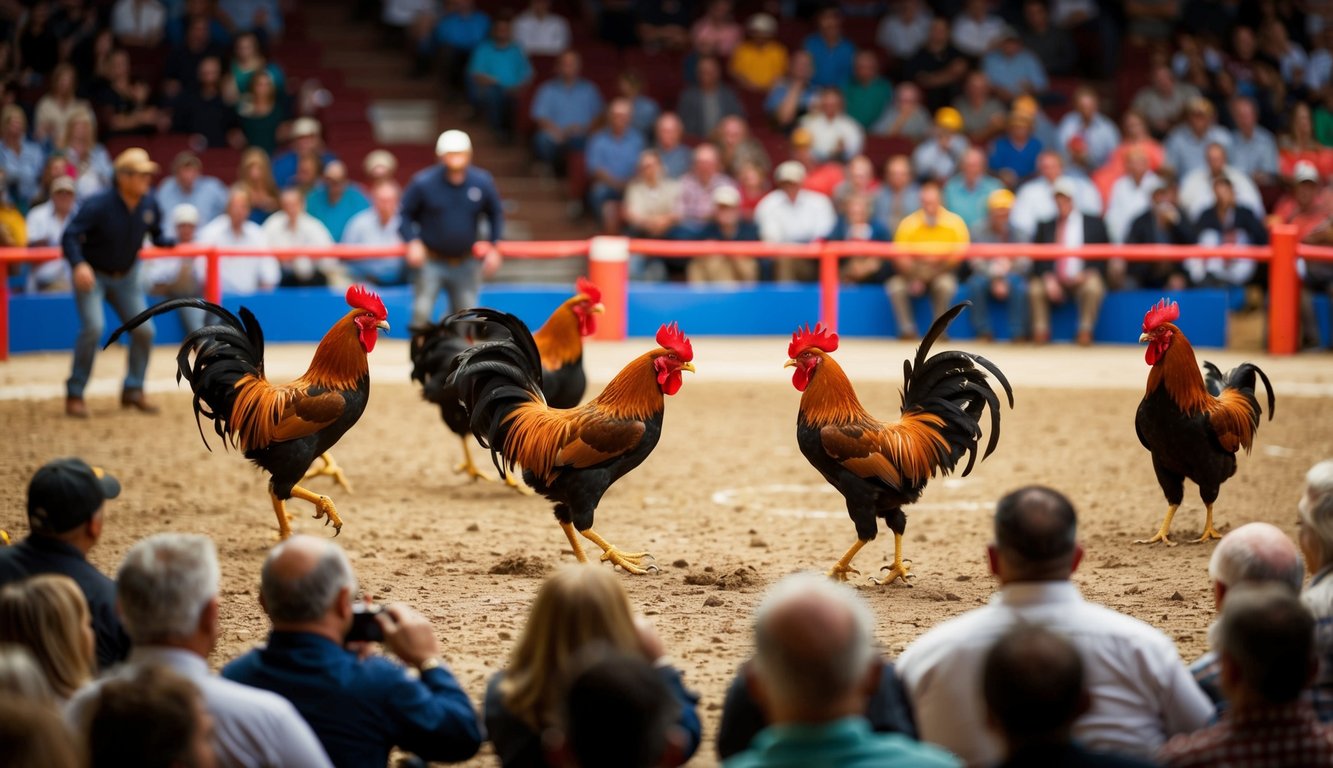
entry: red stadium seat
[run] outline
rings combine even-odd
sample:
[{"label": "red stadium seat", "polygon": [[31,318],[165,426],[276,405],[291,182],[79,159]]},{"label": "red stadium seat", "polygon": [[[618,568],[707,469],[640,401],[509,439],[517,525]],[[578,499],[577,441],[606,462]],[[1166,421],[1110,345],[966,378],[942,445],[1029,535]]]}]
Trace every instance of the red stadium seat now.
[{"label": "red stadium seat", "polygon": [[881,168],[889,157],[901,154],[910,155],[916,146],[916,142],[908,138],[900,137],[867,136],[862,152],[870,159],[877,169]]}]

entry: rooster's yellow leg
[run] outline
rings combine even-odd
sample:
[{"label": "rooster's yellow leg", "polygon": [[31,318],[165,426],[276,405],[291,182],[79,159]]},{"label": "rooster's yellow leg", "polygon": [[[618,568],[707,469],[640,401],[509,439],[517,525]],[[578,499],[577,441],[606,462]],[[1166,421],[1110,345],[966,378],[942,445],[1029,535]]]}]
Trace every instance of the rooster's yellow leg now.
[{"label": "rooster's yellow leg", "polygon": [[572,523],[566,522],[561,522],[560,525],[571,545],[574,554],[579,563],[587,563],[587,557],[578,538],[577,533]]},{"label": "rooster's yellow leg", "polygon": [[0,546],[7,546],[11,543],[11,539],[7,531],[0,530]]},{"label": "rooster's yellow leg", "polygon": [[280,499],[270,491],[270,496],[274,511],[278,521],[279,529],[279,538],[285,540],[291,535],[290,522],[291,516],[286,510],[284,501]]},{"label": "rooster's yellow leg", "polygon": [[1213,505],[1209,503],[1206,507],[1206,520],[1204,530],[1200,538],[1195,540],[1195,544],[1205,542],[1211,539],[1218,539],[1222,538],[1222,534],[1217,531],[1213,525]]},{"label": "rooster's yellow leg", "polygon": [[860,575],[860,571],[850,566],[851,562],[860,550],[865,546],[867,542],[858,539],[846,552],[838,562],[828,571],[827,576],[837,581],[846,582],[849,575]]},{"label": "rooster's yellow leg", "polygon": [[534,491],[518,479],[521,475],[516,471],[512,469],[506,471],[504,475],[504,482],[506,486],[514,490],[522,495],[530,496],[535,495]]},{"label": "rooster's yellow leg", "polygon": [[314,519],[325,518],[325,525],[332,524],[335,528],[335,537],[341,531],[342,522],[331,499],[327,496],[316,494],[299,486],[295,486],[292,490],[292,496],[312,503],[316,508]]},{"label": "rooster's yellow leg", "polygon": [[474,481],[481,480],[485,480],[489,481],[493,479],[481,472],[472,459],[470,451],[470,437],[466,437],[461,438],[464,457],[464,461],[457,465],[454,469],[455,472],[465,474]]},{"label": "rooster's yellow leg", "polygon": [[[1169,539],[1169,529],[1174,516],[1179,506],[1177,503],[1169,506],[1167,513],[1159,530],[1151,539],[1141,540],[1137,540],[1136,543],[1143,544],[1151,544],[1159,542],[1163,542],[1169,546],[1174,546],[1177,544]],[[1211,516],[1208,528],[1211,528]]]},{"label": "rooster's yellow leg", "polygon": [[319,476],[332,476],[336,484],[348,493],[352,493],[352,486],[341,467],[335,461],[329,452],[325,452],[319,457],[325,465],[319,470],[308,470],[301,480],[305,480]]},{"label": "rooster's yellow leg", "polygon": [[608,561],[630,573],[640,575],[653,571],[659,570],[655,564],[644,564],[644,559],[653,559],[648,552],[632,553],[624,553],[606,541],[592,529],[590,528],[581,532],[583,536],[591,541],[602,549],[604,553],[600,559],[604,561]]},{"label": "rooster's yellow leg", "polygon": [[905,584],[910,577],[911,561],[902,559],[902,535],[895,532],[894,557],[893,565],[881,567],[881,571],[885,572],[881,578],[872,579],[876,584],[885,585],[889,584],[901,578]]}]

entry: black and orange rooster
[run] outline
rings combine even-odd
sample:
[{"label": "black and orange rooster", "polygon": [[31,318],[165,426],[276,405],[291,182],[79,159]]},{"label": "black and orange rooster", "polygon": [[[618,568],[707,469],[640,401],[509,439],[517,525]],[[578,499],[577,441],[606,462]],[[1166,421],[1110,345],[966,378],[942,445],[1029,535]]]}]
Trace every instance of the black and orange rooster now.
[{"label": "black and orange rooster", "polygon": [[[596,332],[596,315],[602,313],[601,293],[597,286],[580,276],[576,282],[576,293],[557,307],[542,327],[532,335],[541,357],[543,393],[549,406],[557,408],[572,408],[580,402],[586,390],[586,375],[582,364],[583,350],[582,339]],[[459,436],[463,443],[464,460],[454,469],[476,480],[486,477],[476,466],[471,457],[468,415],[459,402],[456,389],[447,385],[448,374],[457,355],[472,345],[473,335],[482,329],[463,329],[443,321],[412,329],[410,353],[413,366],[412,379],[422,384],[424,399],[440,406],[442,419],[450,430]],[[510,475],[506,475],[506,481],[515,486]]]},{"label": "black and orange rooster", "polygon": [[1179,328],[1172,323],[1180,314],[1178,303],[1163,299],[1146,313],[1139,342],[1148,343],[1145,358],[1150,368],[1145,395],[1137,411],[1135,426],[1140,443],[1150,451],[1154,471],[1170,507],[1156,536],[1137,543],[1170,542],[1169,531],[1173,516],[1182,502],[1186,477],[1196,483],[1207,511],[1204,529],[1198,543],[1222,536],[1215,530],[1213,509],[1221,484],[1237,472],[1236,452],[1243,447],[1249,453],[1263,412],[1255,394],[1256,376],[1261,379],[1267,392],[1269,419],[1273,417],[1276,399],[1267,376],[1254,364],[1244,363],[1223,376],[1218,368],[1207,361],[1208,379],[1201,373],[1192,346]]},{"label": "black and orange rooster", "polygon": [[471,416],[472,433],[491,451],[493,461],[502,474],[521,464],[525,482],[554,504],[554,513],[580,563],[588,561],[576,533],[603,549],[602,559],[635,574],[647,573],[644,563],[647,553],[624,553],[593,531],[594,514],[603,495],[614,482],[641,464],[657,445],[661,433],[665,395],[674,395],[682,385],[682,371],[694,371],[692,345],[675,324],[661,327],[656,337],[659,347],[639,356],[619,372],[596,398],[574,409],[550,408],[543,395],[541,357],[531,334],[517,317],[487,308],[459,312],[445,320],[499,326],[509,338],[480,343],[458,356],[450,380]]},{"label": "black and orange rooster", "polygon": [[942,352],[927,359],[930,348],[968,303],[953,307],[935,321],[916,352],[915,361],[905,361],[900,419],[894,423],[877,420],[862,406],[845,372],[829,354],[838,348],[838,336],[820,327],[798,329],[789,345],[787,367],[795,367],[792,383],[802,393],[797,420],[797,443],[807,459],[845,498],[849,515],[855,524],[857,540],[827,574],[841,582],[859,572],[850,565],[855,555],[877,535],[877,518],[883,518],[895,537],[893,564],[880,569],[889,572],[877,583],[886,584],[910,577],[910,562],[902,559],[902,541],[906,523],[903,507],[918,501],[930,477],[953,471],[964,454],[970,455],[962,476],[972,471],[982,431],[978,422],[988,404],[991,411],[990,435],[983,459],[992,453],[999,439],[1000,403],[986,376],[987,371],[1000,382],[1012,408],[1014,399],[1008,381],[996,366],[981,356],[959,351]]},{"label": "black and orange rooster", "polygon": [[330,328],[318,345],[306,374],[288,384],[274,385],[264,375],[264,338],[254,314],[241,307],[239,319],[226,309],[199,299],[175,299],[153,306],[114,331],[107,344],[155,315],[182,308],[200,309],[218,318],[218,323],[204,326],[185,337],[177,358],[177,380],[187,379],[194,393],[193,406],[198,423],[201,416],[213,420],[215,430],[226,446],[239,447],[246,457],[271,475],[269,491],[281,538],[291,535],[286,500],[295,497],[314,504],[317,519],[322,517],[340,533],[342,522],[331,499],[299,486],[316,458],[324,459],[325,468],[311,474],[330,474],[346,488],[346,478],[327,452],[360,419],[369,399],[368,353],[373,350],[380,330],[388,332],[387,312],[379,296],[353,285],[345,296],[352,310]]}]

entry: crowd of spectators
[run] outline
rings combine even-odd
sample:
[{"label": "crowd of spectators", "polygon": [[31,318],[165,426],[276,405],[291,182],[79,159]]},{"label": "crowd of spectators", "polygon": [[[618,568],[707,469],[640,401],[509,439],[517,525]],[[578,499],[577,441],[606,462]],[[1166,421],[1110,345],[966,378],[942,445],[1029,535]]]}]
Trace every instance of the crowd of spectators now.
[{"label": "crowd of spectators", "polygon": [[[219,604],[225,588],[214,543],[202,534],[159,533],[132,544],[112,580],[87,563],[121,485],[108,473],[69,457],[39,468],[28,486],[29,537],[0,551],[0,729],[11,766],[382,766],[396,748],[422,761],[455,762],[470,759],[488,739],[501,765],[645,768],[682,765],[701,748],[700,701],[648,618],[637,612],[613,570],[586,564],[563,567],[542,583],[503,669],[492,675],[478,709],[441,657],[441,645],[429,619],[403,603],[377,605],[362,597],[348,556],[332,541],[297,535],[272,548],[259,571],[259,604],[272,626],[265,642],[210,671],[208,661],[223,631]],[[1084,599],[1072,578],[1085,556],[1072,501],[1052,488],[1028,485],[999,500],[986,559],[999,587],[990,603],[929,627],[891,661],[877,646],[873,608],[854,591],[821,574],[796,573],[775,583],[756,608],[752,656],[742,664],[724,696],[715,749],[728,768],[804,765],[977,766],[1079,765],[1104,767],[1328,765],[1333,759],[1333,592],[1333,459],[1310,468],[1298,507],[1297,541],[1268,523],[1248,523],[1226,534],[1214,549],[1207,573],[1218,616],[1209,629],[1209,651],[1187,666],[1159,628]]]}]

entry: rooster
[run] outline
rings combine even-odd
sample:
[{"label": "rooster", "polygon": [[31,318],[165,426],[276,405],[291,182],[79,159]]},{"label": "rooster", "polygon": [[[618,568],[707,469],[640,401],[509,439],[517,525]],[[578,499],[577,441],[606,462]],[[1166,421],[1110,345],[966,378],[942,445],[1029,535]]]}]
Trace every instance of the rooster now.
[{"label": "rooster", "polygon": [[636,358],[617,374],[597,397],[580,407],[565,409],[551,408],[543,397],[541,357],[531,334],[515,316],[489,309],[460,311],[447,320],[500,326],[509,338],[478,344],[458,356],[449,380],[471,416],[471,429],[481,443],[490,449],[494,464],[502,474],[521,464],[525,482],[554,504],[554,513],[579,562],[588,562],[576,532],[603,549],[602,559],[636,575],[648,572],[643,563],[648,553],[624,553],[593,531],[594,514],[603,495],[614,482],[641,464],[656,447],[662,428],[665,395],[674,395],[682,387],[682,371],[694,371],[692,345],[675,324],[661,327],[656,336],[658,347]]},{"label": "rooster", "polygon": [[1134,426],[1141,444],[1150,451],[1156,477],[1169,505],[1161,527],[1154,537],[1137,543],[1163,542],[1172,547],[1168,532],[1175,513],[1182,502],[1186,477],[1196,483],[1206,508],[1206,522],[1198,543],[1222,536],[1214,527],[1214,505],[1222,483],[1237,472],[1236,452],[1241,448],[1249,452],[1263,412],[1255,395],[1256,377],[1262,379],[1267,395],[1269,420],[1274,416],[1275,397],[1267,376],[1255,365],[1245,362],[1225,375],[1213,364],[1206,362],[1208,378],[1201,373],[1190,343],[1173,321],[1179,318],[1179,304],[1163,299],[1146,313],[1139,342],[1148,344],[1145,357],[1150,369],[1144,398],[1138,408]]},{"label": "rooster", "polygon": [[[576,293],[557,307],[545,323],[533,336],[542,361],[542,386],[548,405],[557,408],[571,408],[580,402],[586,389],[586,377],[582,363],[582,338],[596,333],[596,315],[602,313],[601,293],[597,286],[583,277],[576,279]],[[473,462],[470,451],[468,414],[458,402],[457,391],[446,383],[448,373],[455,357],[472,345],[473,332],[464,336],[453,323],[441,322],[412,329],[410,353],[413,366],[412,379],[423,384],[423,398],[439,405],[445,425],[463,440],[464,460],[454,469],[476,480],[486,478]],[[511,475],[506,475],[506,483],[516,487]]]},{"label": "rooster", "polygon": [[877,517],[883,518],[895,537],[893,564],[880,570],[889,572],[876,582],[885,585],[910,576],[910,562],[901,557],[906,518],[903,507],[918,501],[930,477],[953,471],[964,454],[969,456],[963,477],[972,471],[982,431],[978,422],[988,404],[991,412],[991,429],[983,460],[993,452],[999,439],[1000,403],[986,376],[987,371],[1000,381],[1012,409],[1013,397],[1009,383],[998,368],[983,357],[960,351],[942,352],[927,359],[930,348],[968,303],[951,308],[936,320],[918,348],[914,361],[905,361],[900,420],[881,422],[864,409],[844,371],[830,355],[838,346],[838,336],[821,327],[798,329],[789,345],[787,367],[795,367],[792,383],[802,393],[797,420],[797,439],[802,454],[843,495],[858,538],[827,575],[843,582],[859,572],[850,565],[858,552],[877,535]]},{"label": "rooster", "polygon": [[[331,475],[346,489],[346,477],[327,452],[358,421],[367,406],[369,391],[368,354],[373,350],[380,330],[388,332],[387,312],[379,297],[359,286],[351,286],[345,297],[352,310],[330,328],[318,345],[306,374],[287,384],[276,385],[265,379],[263,333],[254,315],[242,307],[239,318],[218,305],[192,298],[170,300],[149,308],[114,331],[106,346],[153,316],[177,309],[194,307],[219,319],[185,337],[177,357],[177,380],[187,379],[194,394],[193,407],[206,446],[201,417],[210,418],[225,447],[239,447],[247,458],[270,474],[269,492],[282,539],[291,533],[286,501],[293,497],[312,503],[319,517],[340,532],[342,524],[331,499],[297,485],[309,475]],[[317,457],[324,461],[323,469],[306,474]]]}]

